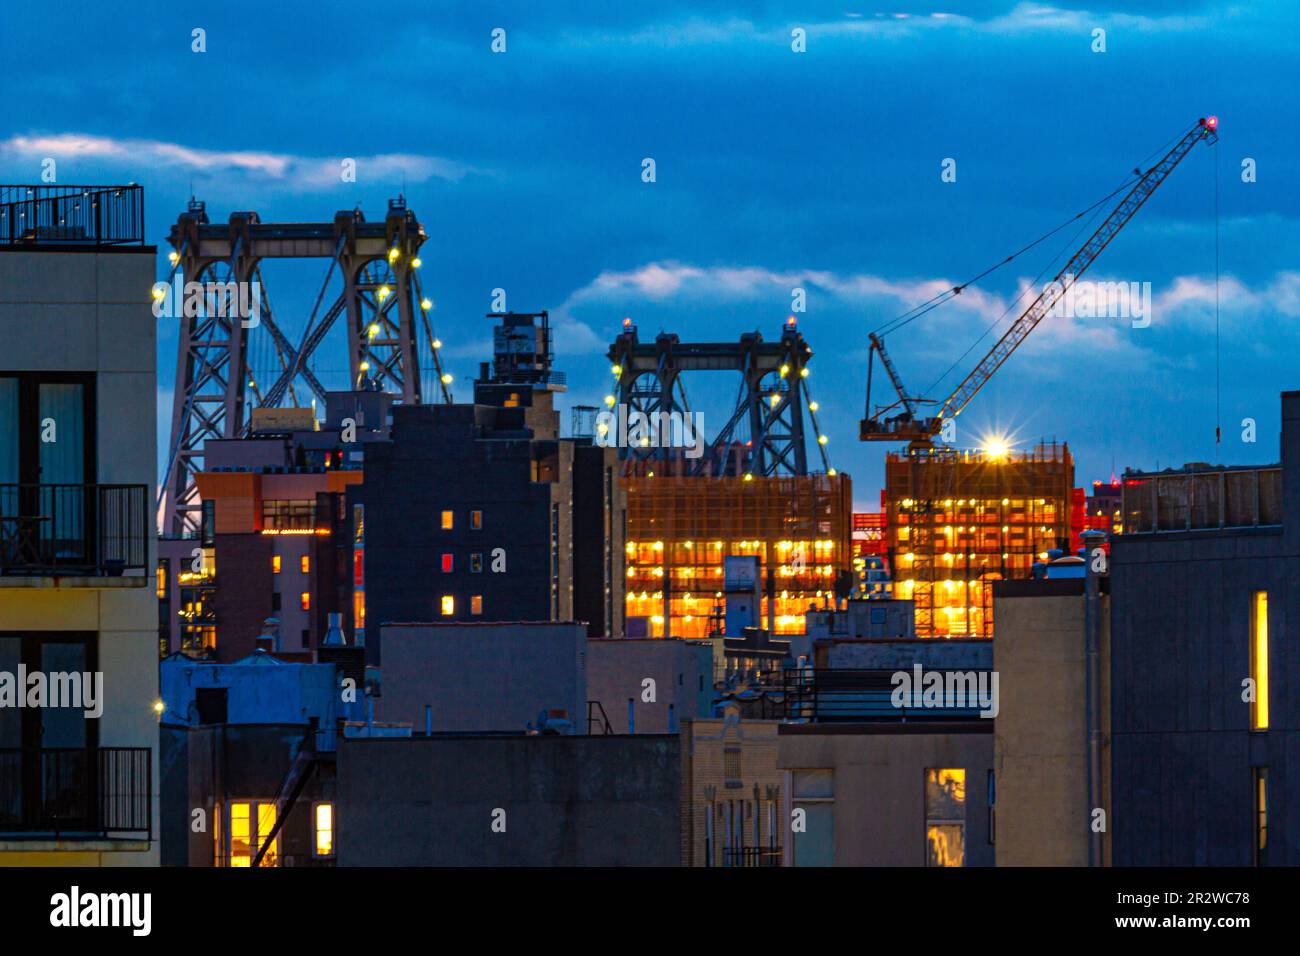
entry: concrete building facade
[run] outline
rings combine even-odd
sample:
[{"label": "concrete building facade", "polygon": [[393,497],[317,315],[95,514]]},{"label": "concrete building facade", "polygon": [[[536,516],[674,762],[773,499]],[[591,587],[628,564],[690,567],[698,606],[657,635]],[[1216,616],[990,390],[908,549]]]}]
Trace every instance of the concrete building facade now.
[{"label": "concrete building facade", "polygon": [[[152,490],[156,477],[155,431],[151,423],[156,404],[155,347],[157,319],[149,306],[156,249],[143,244],[141,187],[5,187],[0,192],[9,220],[0,229],[0,493],[0,676],[0,697],[10,697],[0,709],[0,865],[156,865],[158,861],[158,654]],[[82,676],[82,691],[97,683],[96,706],[13,706],[21,672]]]}]

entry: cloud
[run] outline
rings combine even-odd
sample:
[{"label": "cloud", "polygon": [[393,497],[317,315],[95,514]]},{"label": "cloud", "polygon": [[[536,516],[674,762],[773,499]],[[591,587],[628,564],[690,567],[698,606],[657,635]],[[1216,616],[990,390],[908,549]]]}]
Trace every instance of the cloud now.
[{"label": "cloud", "polygon": [[0,142],[0,158],[26,159],[52,157],[58,161],[89,160],[139,171],[163,167],[274,182],[280,185],[296,185],[308,191],[339,184],[343,158],[355,159],[358,176],[374,180],[400,174],[413,183],[436,179],[455,182],[480,171],[471,166],[441,157],[399,153],[349,157],[315,157],[262,151],[210,150],[171,142],[143,139],[123,139],[68,132],[55,134],[16,135]]}]

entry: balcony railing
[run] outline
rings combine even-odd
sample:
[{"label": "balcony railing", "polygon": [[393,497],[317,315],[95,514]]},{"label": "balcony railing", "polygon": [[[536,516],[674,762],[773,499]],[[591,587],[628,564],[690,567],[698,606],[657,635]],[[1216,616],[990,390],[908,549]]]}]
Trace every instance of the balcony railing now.
[{"label": "balcony railing", "polygon": [[0,246],[19,245],[71,245],[102,246],[144,243],[143,187],[137,185],[109,186],[1,185],[0,190]]},{"label": "balcony railing", "polygon": [[0,576],[53,576],[76,575],[119,576],[125,571],[146,569],[151,522],[146,485],[0,484]]},{"label": "balcony railing", "polygon": [[779,867],[783,865],[782,848],[778,847],[757,847],[756,846],[723,848],[723,865],[727,867]]},{"label": "balcony railing", "polygon": [[79,836],[149,837],[152,832],[152,751],[148,748],[114,748],[0,748],[0,834],[49,835],[58,837]]},{"label": "balcony railing", "polygon": [[849,722],[903,720],[909,721],[948,720],[979,717],[982,710],[977,706],[895,706],[893,696],[897,685],[893,678],[895,671],[885,670],[787,668],[784,672],[784,690],[785,720],[805,722]]}]

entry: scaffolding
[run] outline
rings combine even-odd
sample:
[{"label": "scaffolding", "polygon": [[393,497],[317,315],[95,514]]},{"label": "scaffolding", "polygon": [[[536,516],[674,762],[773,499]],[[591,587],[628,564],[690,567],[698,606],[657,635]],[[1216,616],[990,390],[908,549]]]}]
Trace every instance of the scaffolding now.
[{"label": "scaffolding", "polygon": [[885,514],[896,597],[914,601],[917,637],[988,638],[993,636],[992,581],[1030,577],[1033,563],[1046,560],[1048,550],[1069,547],[1074,464],[1066,443],[1041,443],[1031,451],[998,455],[940,447],[889,454],[886,458]]},{"label": "scaffolding", "polygon": [[802,634],[809,603],[823,604],[832,599],[836,571],[848,567],[852,513],[851,481],[845,475],[716,478],[644,474],[623,477],[628,499],[627,616],[646,618],[650,635],[695,638],[711,637],[721,619],[725,556],[752,555],[759,557],[762,588],[761,613],[772,634]]}]

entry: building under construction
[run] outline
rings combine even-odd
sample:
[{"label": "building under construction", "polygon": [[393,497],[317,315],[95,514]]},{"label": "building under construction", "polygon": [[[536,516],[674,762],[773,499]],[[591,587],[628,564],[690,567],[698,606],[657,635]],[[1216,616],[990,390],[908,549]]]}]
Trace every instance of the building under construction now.
[{"label": "building under construction", "polygon": [[749,554],[759,559],[761,621],[753,622],[778,635],[802,634],[809,603],[823,604],[832,597],[837,572],[848,567],[852,505],[851,482],[847,476],[822,474],[755,479],[644,475],[626,477],[628,508],[627,577],[627,617],[646,619],[648,635],[703,639],[721,630],[724,604],[724,558]]},{"label": "building under construction", "polygon": [[[740,379],[736,405],[723,424],[690,454],[659,442],[619,443],[628,502],[626,609],[630,634],[644,629],[645,635],[702,638],[724,632],[727,556],[758,556],[759,619],[752,622],[774,634],[802,634],[807,606],[831,599],[838,572],[848,570],[852,513],[850,478],[830,468],[809,385],[811,350],[791,316],[784,324],[778,341],[765,341],[759,332],[746,333],[731,343],[684,343],[671,333],[659,333],[652,342],[641,342],[630,319],[608,352],[617,385],[605,404],[627,414],[691,416],[684,384],[685,373],[732,373]],[[823,472],[810,472],[805,420],[811,429]]]},{"label": "building under construction", "polygon": [[887,455],[885,506],[895,597],[914,601],[917,637],[988,638],[993,636],[992,581],[1030,577],[1033,563],[1045,560],[1050,549],[1067,548],[1071,533],[1071,497],[1075,468],[1067,444],[1054,442],[1039,445],[1031,451],[994,453],[938,447]]}]

